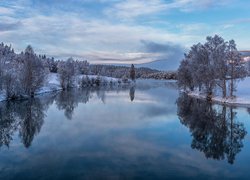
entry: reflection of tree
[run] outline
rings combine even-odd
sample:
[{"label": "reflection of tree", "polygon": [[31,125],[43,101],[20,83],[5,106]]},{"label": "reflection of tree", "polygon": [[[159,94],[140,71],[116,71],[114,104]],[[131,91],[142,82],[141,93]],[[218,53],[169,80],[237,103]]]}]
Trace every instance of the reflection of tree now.
[{"label": "reflection of tree", "polygon": [[8,147],[12,139],[12,137],[14,133],[18,126],[18,124],[15,117],[15,113],[12,112],[11,106],[9,102],[4,102],[6,103],[1,103],[0,108],[0,146],[5,145]]},{"label": "reflection of tree", "polygon": [[47,109],[49,104],[53,103],[53,95],[47,96],[49,97],[44,96],[42,101],[39,99],[32,99],[20,101],[16,101],[4,102],[0,104],[0,146],[5,145],[8,147],[16,130],[19,130],[19,135],[25,147],[29,147],[30,146],[35,135],[39,133],[44,121],[45,113]]},{"label": "reflection of tree", "polygon": [[106,94],[104,90],[99,88],[99,86],[96,90],[97,97],[105,104],[106,100]]},{"label": "reflection of tree", "polygon": [[31,144],[35,136],[39,133],[44,122],[44,119],[46,115],[46,111],[53,102],[55,102],[59,110],[64,110],[65,115],[68,119],[72,119],[73,114],[74,110],[78,105],[80,103],[87,103],[93,96],[96,92],[97,97],[105,103],[106,96],[106,92],[112,91],[112,92],[116,91],[118,92],[122,91],[126,91],[130,88],[129,94],[132,101],[133,100],[135,91],[134,87],[124,86],[118,87],[103,87],[99,88],[93,87],[81,89],[72,89],[68,91],[63,91],[57,94],[49,94],[41,96],[41,98],[35,98],[27,100],[17,101],[8,101],[0,103],[0,147],[4,145],[8,147],[16,131],[19,131],[19,135],[24,145],[27,149]]},{"label": "reflection of tree", "polygon": [[64,113],[67,118],[67,119],[71,120],[73,115],[74,110],[78,105],[80,102],[85,103],[87,103],[89,100],[91,95],[90,93],[90,89],[87,88],[85,89],[80,90],[76,89],[72,89],[69,91],[64,91],[60,92],[60,93],[56,98],[56,103],[59,110],[64,110]]},{"label": "reflection of tree", "polygon": [[247,108],[247,111],[250,115],[250,108]]},{"label": "reflection of tree", "polygon": [[64,110],[64,113],[67,118],[71,120],[73,115],[74,109],[78,106],[79,100],[79,96],[78,98],[76,94],[74,89],[70,91],[63,91],[57,96],[56,101],[57,106],[59,110]]},{"label": "reflection of tree", "polygon": [[193,149],[197,149],[203,152],[207,158],[211,158],[221,160],[227,157],[229,163],[233,164],[236,154],[239,153],[243,145],[242,141],[246,135],[246,131],[243,124],[235,121],[236,115],[233,107],[219,106],[218,105],[214,106],[210,103],[200,100],[189,97],[183,94],[179,98],[177,101],[178,109],[178,115],[182,124],[183,124],[189,128],[193,138],[191,146]]},{"label": "reflection of tree", "polygon": [[41,103],[39,99],[31,99],[21,103],[20,106],[22,109],[23,110],[19,112],[21,118],[20,129],[20,136],[25,147],[29,147],[31,144],[34,138],[34,136],[38,134],[39,133],[44,121],[45,113],[44,114],[45,109],[43,108],[43,104]]},{"label": "reflection of tree", "polygon": [[228,125],[229,125],[227,137],[227,144],[229,144],[229,146],[227,148],[227,155],[229,163],[233,163],[235,159],[235,155],[240,152],[240,150],[243,146],[243,144],[241,140],[244,139],[245,134],[246,136],[246,131],[244,128],[244,127],[243,123],[234,123],[234,119],[236,118],[236,112],[233,111],[233,108],[230,108],[228,118],[229,120]]},{"label": "reflection of tree", "polygon": [[129,94],[131,102],[132,101],[134,100],[135,96],[135,87],[133,85],[130,89]]}]

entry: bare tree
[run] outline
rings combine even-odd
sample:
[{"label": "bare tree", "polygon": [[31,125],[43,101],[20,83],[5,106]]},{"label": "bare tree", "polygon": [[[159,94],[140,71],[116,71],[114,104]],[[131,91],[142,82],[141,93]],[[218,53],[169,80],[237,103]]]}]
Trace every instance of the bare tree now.
[{"label": "bare tree", "polygon": [[236,90],[236,83],[235,81],[239,78],[243,78],[247,76],[247,71],[243,63],[242,63],[240,54],[237,49],[236,46],[235,42],[234,40],[230,40],[228,45],[227,54],[228,70],[228,74],[230,81],[229,87],[230,97],[231,97],[235,96],[233,94]]},{"label": "bare tree", "polygon": [[227,44],[222,37],[220,37],[217,35],[213,36],[215,37],[207,37],[207,41],[205,44],[205,45],[207,48],[209,55],[210,60],[209,61],[210,63],[208,67],[214,68],[212,69],[215,71],[213,71],[216,81],[215,81],[217,85],[221,88],[223,97],[224,99],[227,95],[226,81],[227,71],[227,63],[226,54]]},{"label": "bare tree", "polygon": [[69,58],[66,62],[61,61],[58,66],[58,70],[61,87],[64,89],[62,90],[68,89],[72,87],[73,87],[74,83],[74,78],[76,74],[74,62],[73,58]]},{"label": "bare tree", "polygon": [[191,70],[189,62],[191,62],[186,59],[184,59],[181,63],[178,69],[178,86],[182,88],[184,88],[184,90],[187,90],[188,87],[190,90],[194,90],[193,79],[192,80],[192,75],[190,70]]},{"label": "bare tree", "polygon": [[23,86],[25,94],[26,94],[32,97],[34,96],[35,91],[39,89],[43,84],[46,78],[46,72],[42,62],[35,54],[32,47],[29,45],[27,47],[23,56],[23,65],[22,78]]}]

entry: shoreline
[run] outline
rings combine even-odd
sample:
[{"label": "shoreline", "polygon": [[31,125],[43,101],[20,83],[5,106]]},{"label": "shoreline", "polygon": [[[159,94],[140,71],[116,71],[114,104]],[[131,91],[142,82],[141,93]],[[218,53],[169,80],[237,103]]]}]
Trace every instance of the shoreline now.
[{"label": "shoreline", "polygon": [[[213,100],[210,102],[215,103],[216,103],[224,105],[236,106],[241,107],[250,107],[250,99],[244,99],[244,97],[240,97],[230,98],[231,97],[223,98],[218,96],[214,96],[210,99]],[[183,92],[185,93],[189,96],[194,98],[206,100],[206,95],[198,93],[199,92]]]},{"label": "shoreline", "polygon": [[[63,89],[60,85],[59,79],[58,78],[58,74],[54,73],[50,73],[49,75],[49,79],[47,84],[39,89],[36,93],[35,91],[35,96],[32,98],[37,98],[38,97],[44,95],[42,94],[54,93],[58,92],[63,91]],[[111,77],[101,76],[100,77],[108,84],[103,85],[99,85],[105,87],[106,85],[107,87],[109,83],[112,82],[112,85],[118,86],[130,83],[133,84],[133,82],[129,82],[131,81],[129,79],[127,83],[124,82],[123,83],[121,79]],[[0,102],[11,101],[12,101],[12,99],[8,99],[6,96],[4,91],[0,91]],[[84,75],[80,75],[76,77],[74,86],[71,88],[80,88],[80,87],[79,83]],[[13,101],[26,100],[31,98],[33,97],[28,96],[24,95],[18,98],[13,100]],[[91,80],[96,78],[98,76],[96,75],[88,75],[90,79]]]}]

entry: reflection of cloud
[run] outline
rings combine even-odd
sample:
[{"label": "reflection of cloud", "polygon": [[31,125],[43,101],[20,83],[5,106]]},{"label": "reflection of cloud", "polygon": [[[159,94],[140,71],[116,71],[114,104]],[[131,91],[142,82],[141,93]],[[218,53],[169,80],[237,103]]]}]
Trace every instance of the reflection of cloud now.
[{"label": "reflection of cloud", "polygon": [[[85,130],[83,131],[108,131],[111,129],[135,128],[136,127],[144,126],[149,123],[156,122],[156,121],[161,122],[172,121],[174,116],[175,111],[176,89],[168,90],[161,88],[161,91],[152,89],[150,94],[145,91],[135,90],[135,98],[132,104],[129,95],[129,89],[125,91],[119,92],[119,95],[115,92],[109,92],[105,94],[106,100],[106,104],[99,109],[99,104],[98,97],[94,96],[87,105],[79,104],[79,108],[76,108],[74,112],[74,119],[82,119],[82,114],[84,114],[84,118],[89,120],[87,121],[80,121],[81,125]],[[164,99],[160,96],[166,96],[166,94],[172,94],[172,97],[168,99]],[[93,109],[97,109],[98,107],[98,116],[93,116]],[[75,132],[82,131],[82,128],[75,127]]]},{"label": "reflection of cloud", "polygon": [[[115,153],[125,157],[129,157],[129,159],[134,159],[137,157],[147,157],[147,163],[152,166],[159,166],[159,164],[164,164],[170,167],[174,168],[186,176],[198,176],[201,171],[208,174],[213,174],[218,172],[222,170],[221,167],[215,168],[212,161],[209,163],[204,163],[204,157],[200,154],[195,153],[189,148],[191,147],[181,145],[173,147],[167,147],[163,145],[160,145],[154,142],[147,139],[139,139],[134,133],[133,135],[119,136],[112,139],[112,144],[106,141],[105,140],[105,145],[112,148]],[[159,160],[155,163],[155,159],[161,158],[165,160]],[[162,157],[163,153],[166,156]],[[199,169],[199,171],[196,170]]]}]

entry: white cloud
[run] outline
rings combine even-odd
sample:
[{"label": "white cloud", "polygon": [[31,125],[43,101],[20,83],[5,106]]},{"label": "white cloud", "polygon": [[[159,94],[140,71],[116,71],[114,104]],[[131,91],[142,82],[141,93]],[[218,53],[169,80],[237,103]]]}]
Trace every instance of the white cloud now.
[{"label": "white cloud", "polygon": [[137,17],[142,16],[155,14],[159,13],[168,12],[175,9],[186,12],[197,11],[220,6],[224,6],[231,3],[232,0],[223,0],[219,1],[213,0],[176,0],[169,2],[168,2],[161,0],[127,0],[123,1],[120,1],[116,3],[110,8],[108,8],[105,12],[108,16],[113,17],[119,18],[123,20],[130,20]]},{"label": "white cloud", "polygon": [[15,10],[11,8],[4,7],[0,7],[0,15],[13,15],[15,12]]},{"label": "white cloud", "polygon": [[[161,30],[145,26],[133,25],[133,26],[123,23],[115,24],[107,21],[95,20],[90,20],[76,17],[74,14],[68,15],[52,15],[48,16],[42,15],[37,15],[32,17],[24,18],[20,21],[21,25],[16,29],[1,34],[2,40],[8,43],[12,43],[14,47],[17,51],[21,51],[30,43],[38,53],[45,53],[52,56],[62,57],[66,55],[78,56],[78,57],[87,55],[94,61],[94,57],[96,57],[95,61],[102,59],[107,59],[107,55],[108,53],[108,58],[119,61],[119,58],[123,63],[127,58],[127,61],[134,59],[135,63],[142,62],[148,62],[154,60],[159,54],[144,54],[144,52],[140,51],[141,44],[141,40],[155,41],[165,43],[163,42],[187,43],[190,39],[188,35],[180,36],[177,34],[171,33],[165,30]],[[105,58],[100,58],[102,54]]]},{"label": "white cloud", "polygon": [[130,63],[138,64],[150,62],[154,60],[156,60],[162,55],[159,53],[145,53],[141,52],[133,53],[124,53],[106,52],[101,52],[95,51],[97,52],[91,52],[83,54],[82,56],[86,57],[86,59],[87,59],[94,63],[114,64],[132,64]]},{"label": "white cloud", "polygon": [[[43,9],[38,7],[32,8],[30,0],[17,0],[10,3],[9,7],[0,7],[0,12],[2,11],[0,18],[0,22],[7,22],[10,24],[0,24],[0,28],[5,31],[0,31],[1,41],[9,44],[11,43],[18,52],[25,49],[28,44],[32,45],[37,53],[46,54],[50,56],[61,57],[66,57],[71,56],[89,58],[91,62],[114,62],[121,63],[135,61],[132,63],[139,63],[153,61],[159,57],[159,52],[149,53],[142,50],[142,45],[141,40],[163,44],[170,42],[184,46],[189,47],[193,44],[205,39],[205,36],[223,32],[226,26],[214,26],[210,24],[202,23],[171,24],[164,19],[155,17],[152,15],[173,10],[184,11],[190,11],[218,6],[226,2],[230,2],[233,0],[217,2],[213,0],[206,0],[202,1],[194,0],[176,0],[167,2],[162,0],[127,0],[123,1],[119,0],[114,0],[110,1],[104,0],[95,0],[94,2],[105,4],[106,2],[110,6],[103,6],[103,9],[108,16],[98,17],[87,15],[87,11],[80,14],[73,11],[71,12],[56,8],[48,12]],[[146,16],[149,21],[153,19],[153,23],[149,23],[145,22],[144,25],[139,25],[135,18],[140,16]],[[94,1],[86,0],[76,0],[79,2],[91,3]],[[154,21],[158,21],[158,25],[154,27]],[[61,1],[55,1],[52,3],[60,3]],[[164,22],[164,29],[161,27]]]},{"label": "white cloud", "polygon": [[167,8],[167,4],[164,3],[160,0],[149,0],[151,1],[145,0],[125,0],[127,1],[122,1],[116,4],[110,9],[109,9],[105,12],[110,16],[116,15],[116,17],[124,19],[128,19],[136,17],[142,15],[146,15],[162,11]]},{"label": "white cloud", "polygon": [[231,0],[223,0],[219,1],[215,0],[175,0],[173,3],[169,4],[171,8],[176,8],[181,10],[182,11],[190,12],[191,11],[196,11],[205,9],[210,8],[221,6],[231,2]]}]

